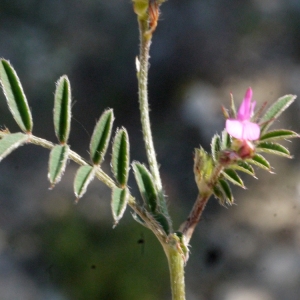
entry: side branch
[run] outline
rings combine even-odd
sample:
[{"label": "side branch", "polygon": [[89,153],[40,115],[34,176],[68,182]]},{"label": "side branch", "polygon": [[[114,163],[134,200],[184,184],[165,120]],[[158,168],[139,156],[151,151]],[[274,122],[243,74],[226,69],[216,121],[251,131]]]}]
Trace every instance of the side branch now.
[{"label": "side branch", "polygon": [[200,152],[196,152],[195,158],[194,169],[195,177],[197,185],[198,185],[199,193],[197,198],[187,220],[181,225],[180,230],[185,238],[185,242],[188,244],[199,221],[202,215],[204,209],[209,199],[213,193],[213,189],[217,182],[220,175],[224,168],[221,164],[217,164],[211,172],[210,166],[211,158],[207,156],[206,152],[200,150]]},{"label": "side branch", "polygon": [[181,226],[180,230],[183,234],[185,236],[185,240],[187,244],[188,244],[199,221],[202,215],[202,213],[211,195],[211,194],[206,195],[202,196],[199,194],[195,203],[187,219]]}]

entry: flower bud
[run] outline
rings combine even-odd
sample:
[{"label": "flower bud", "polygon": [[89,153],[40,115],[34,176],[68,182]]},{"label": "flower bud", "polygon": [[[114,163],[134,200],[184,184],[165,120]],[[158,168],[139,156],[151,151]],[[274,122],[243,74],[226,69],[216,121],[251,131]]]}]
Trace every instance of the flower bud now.
[{"label": "flower bud", "polygon": [[251,158],[254,156],[255,152],[255,146],[250,141],[246,140],[241,140],[235,139],[232,144],[232,150],[233,148],[241,159],[246,159]]},{"label": "flower bud", "polygon": [[238,152],[238,155],[243,159],[248,159],[253,157],[255,153],[255,147],[250,141],[246,141],[246,139],[240,148]]},{"label": "flower bud", "polygon": [[237,152],[236,152],[233,150],[222,150],[224,151],[220,151],[218,160],[221,165],[225,167],[226,166],[230,165],[237,162],[237,161],[241,159]]},{"label": "flower bud", "polygon": [[149,0],[133,0],[133,2],[134,12],[140,17],[138,18],[144,19],[148,18],[148,14],[147,13],[149,5]]},{"label": "flower bud", "polygon": [[210,187],[211,180],[214,168],[214,163],[212,158],[203,148],[197,149],[196,147],[195,151],[194,164],[194,170],[195,180],[197,184],[200,194],[205,195],[203,194],[209,193],[211,188]]},{"label": "flower bud", "polygon": [[219,163],[223,166],[225,167],[238,162],[239,160],[243,160],[248,159],[253,157],[255,153],[255,146],[250,142],[251,141],[234,139],[232,144],[231,149],[227,149],[222,151],[220,151],[218,158]]}]

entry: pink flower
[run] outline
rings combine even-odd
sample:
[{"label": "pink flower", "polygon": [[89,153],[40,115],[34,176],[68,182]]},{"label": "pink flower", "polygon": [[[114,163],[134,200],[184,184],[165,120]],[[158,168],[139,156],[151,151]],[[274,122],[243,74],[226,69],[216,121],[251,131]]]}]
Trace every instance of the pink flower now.
[{"label": "pink flower", "polygon": [[242,103],[238,110],[237,119],[226,119],[226,131],[233,137],[240,140],[251,141],[259,139],[260,133],[260,129],[259,125],[250,121],[251,117],[252,117],[253,113],[256,103],[255,101],[251,102],[252,100],[252,89],[248,88]]}]

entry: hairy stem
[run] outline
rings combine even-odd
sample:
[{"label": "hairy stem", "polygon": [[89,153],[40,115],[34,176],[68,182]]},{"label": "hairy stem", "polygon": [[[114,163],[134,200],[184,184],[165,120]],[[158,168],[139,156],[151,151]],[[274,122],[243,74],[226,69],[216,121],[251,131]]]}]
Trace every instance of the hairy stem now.
[{"label": "hairy stem", "polygon": [[202,215],[202,213],[211,195],[211,194],[206,195],[202,196],[199,193],[195,203],[186,221],[182,226],[182,232],[185,237],[185,240],[187,244],[188,244],[198,223],[199,222]]},{"label": "hairy stem", "polygon": [[197,224],[199,223],[200,219],[208,201],[213,193],[213,188],[217,182],[218,179],[223,169],[223,166],[219,164],[214,169],[213,175],[211,176],[210,180],[207,184],[207,188],[205,192],[204,193],[200,191],[192,209],[186,221],[181,225],[180,230],[183,234],[185,237],[185,242],[188,244],[192,236]]},{"label": "hairy stem", "polygon": [[[149,28],[148,19],[138,18],[140,35],[140,52],[139,61],[137,67],[137,72],[139,96],[139,103],[140,107],[142,128],[146,151],[148,161],[151,172],[158,191],[162,192],[162,185],[152,137],[149,114],[148,93],[148,80],[149,58],[149,53],[151,42],[152,34],[155,29],[158,15],[158,4],[153,1],[148,5],[156,4],[153,8],[153,11],[149,10],[150,19],[153,16],[153,28]],[[162,239],[154,232],[162,244],[168,260],[170,274],[172,295],[172,300],[185,300],[184,266],[184,256],[177,236],[171,233],[166,239]],[[164,214],[168,214],[167,209]]]},{"label": "hairy stem", "polygon": [[140,42],[140,51],[138,73],[137,75],[138,79],[139,101],[141,116],[142,129],[145,145],[147,157],[150,169],[156,185],[158,190],[162,190],[162,185],[159,172],[159,169],[156,157],[152,135],[149,115],[148,92],[148,80],[149,58],[149,53],[151,42],[152,34],[147,34],[148,28],[148,20],[139,20]]},{"label": "hairy stem", "polygon": [[168,261],[169,268],[170,274],[171,285],[172,295],[172,300],[185,300],[185,291],[184,268],[184,258],[181,251],[180,252],[180,247],[177,240],[172,235],[168,244],[163,245]]}]

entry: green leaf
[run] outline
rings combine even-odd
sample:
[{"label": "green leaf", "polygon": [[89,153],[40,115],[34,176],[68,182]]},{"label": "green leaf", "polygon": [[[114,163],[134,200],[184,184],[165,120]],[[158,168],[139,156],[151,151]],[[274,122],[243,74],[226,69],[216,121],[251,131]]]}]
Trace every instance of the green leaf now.
[{"label": "green leaf", "polygon": [[223,130],[222,133],[222,140],[221,149],[224,150],[230,148],[232,142],[231,139],[230,135],[228,134],[226,130]]},{"label": "green leaf", "polygon": [[261,134],[262,136],[273,123],[283,112],[286,109],[293,103],[297,96],[295,95],[285,95],[277,100],[267,111],[260,121],[261,127]]},{"label": "green leaf", "polygon": [[101,164],[104,158],[105,153],[106,153],[109,142],[111,135],[112,127],[114,118],[113,111],[110,109],[104,112],[101,116],[95,127],[91,140],[90,147],[90,155],[92,162],[96,165]]},{"label": "green leaf", "polygon": [[28,141],[29,137],[28,135],[21,133],[12,133],[14,134],[9,134],[0,139],[0,161],[3,159],[12,152],[12,151],[26,143]]},{"label": "green leaf", "polygon": [[159,225],[167,235],[170,233],[170,228],[168,220],[168,218],[161,213],[157,213],[153,215],[154,219],[158,222]]},{"label": "green leaf", "polygon": [[268,103],[266,102],[264,102],[258,109],[251,118],[251,121],[255,123],[258,123],[258,121],[266,107]]},{"label": "green leaf", "polygon": [[225,169],[222,171],[222,175],[228,180],[234,184],[239,186],[243,188],[245,188],[244,184],[242,180],[234,170],[230,169]]},{"label": "green leaf", "polygon": [[28,105],[26,97],[19,79],[15,71],[8,61],[1,59],[0,68],[0,78],[3,90],[10,110],[16,122],[23,132],[30,133],[32,132],[32,128],[33,126],[31,113]]},{"label": "green leaf", "polygon": [[127,188],[122,189],[117,187],[114,187],[112,190],[112,199],[111,204],[112,212],[115,223],[114,224],[114,228],[118,223],[121,218],[122,218],[127,206],[129,196],[129,192]]},{"label": "green leaf", "polygon": [[227,109],[223,106],[221,107],[223,115],[226,121],[228,118],[230,118],[230,116],[228,110],[229,109]]},{"label": "green leaf", "polygon": [[225,197],[224,193],[219,186],[220,185],[214,185],[213,190],[214,195],[219,201],[220,205],[225,206],[226,202],[227,202],[227,198]]},{"label": "green leaf", "polygon": [[213,175],[214,177],[214,172],[215,164],[211,155],[206,152],[203,148],[195,148],[194,165],[194,170],[195,180],[198,187],[199,193],[202,195],[208,193],[211,189],[210,184],[212,177]]},{"label": "green leaf", "polygon": [[247,159],[247,162],[255,165],[263,169],[272,173],[270,163],[261,155],[256,153],[251,159]]},{"label": "green leaf", "polygon": [[54,112],[54,122],[55,132],[58,139],[61,144],[66,143],[68,139],[70,131],[71,115],[71,92],[69,78],[65,75],[58,80],[56,87],[55,95]]},{"label": "green leaf", "polygon": [[57,145],[51,150],[50,154],[48,172],[48,178],[51,184],[51,188],[60,181],[63,174],[65,170],[68,159],[69,150],[69,146],[67,145]]},{"label": "green leaf", "polygon": [[288,149],[285,147],[277,143],[265,142],[261,143],[260,143],[256,146],[256,150],[259,151],[267,153],[274,154],[285,157],[290,158],[292,158]]},{"label": "green leaf", "polygon": [[133,165],[134,174],[139,190],[144,201],[147,206],[152,212],[156,212],[157,207],[158,195],[153,179],[151,174],[144,165],[138,162],[133,162],[132,167]]},{"label": "green leaf", "polygon": [[254,169],[253,168],[250,164],[244,161],[238,161],[237,163],[230,165],[230,168],[241,171],[250,175],[254,177],[255,178],[256,178]]},{"label": "green leaf", "polygon": [[218,153],[220,152],[221,148],[221,140],[219,135],[217,134],[215,134],[212,139],[211,144],[211,149],[212,157],[215,162],[218,160]]},{"label": "green leaf", "polygon": [[120,185],[122,187],[126,186],[128,180],[129,168],[129,142],[128,135],[126,129],[122,128],[123,129],[118,130],[116,134],[113,142],[112,153],[112,164],[111,162],[112,170],[113,174],[117,181]]},{"label": "green leaf", "polygon": [[158,204],[157,211],[158,211],[164,215],[167,219],[168,221],[169,231],[171,227],[172,229],[172,224],[168,209],[166,198],[166,197],[163,190],[159,190],[161,191],[158,191]]},{"label": "green leaf", "polygon": [[281,129],[279,130],[269,131],[260,137],[259,141],[272,141],[280,139],[285,139],[296,138],[300,137],[296,132],[289,130]]},{"label": "green leaf", "polygon": [[234,101],[233,95],[234,94],[230,93],[230,112],[231,118],[237,119],[236,118],[236,109]]},{"label": "green leaf", "polygon": [[141,219],[141,217],[134,212],[131,212],[131,214],[134,220],[140,224],[146,227],[147,228],[149,228],[147,224]]},{"label": "green leaf", "polygon": [[76,202],[84,195],[89,184],[94,178],[95,172],[95,168],[89,165],[84,165],[79,168],[75,176],[74,183],[74,192],[76,196]]},{"label": "green leaf", "polygon": [[229,185],[226,180],[224,180],[220,178],[218,181],[219,186],[225,197],[226,201],[227,204],[232,205],[234,202],[234,200],[231,189]]}]

